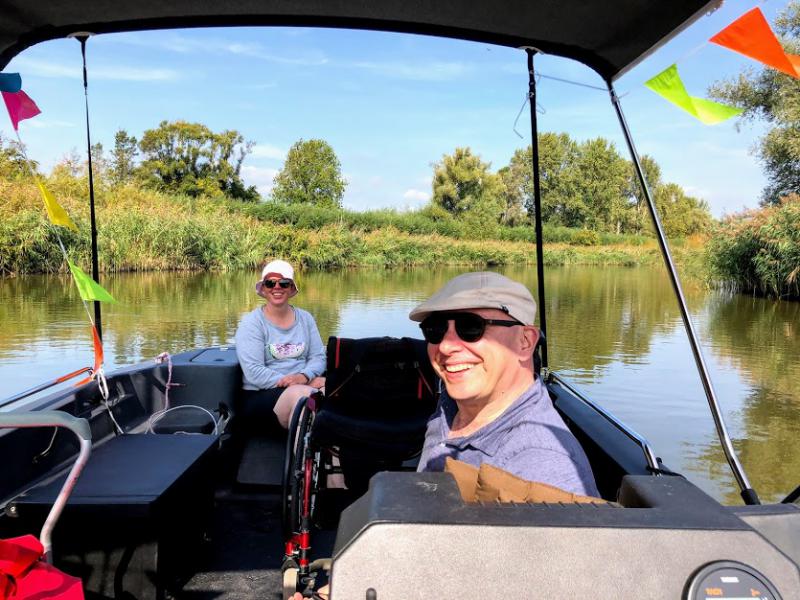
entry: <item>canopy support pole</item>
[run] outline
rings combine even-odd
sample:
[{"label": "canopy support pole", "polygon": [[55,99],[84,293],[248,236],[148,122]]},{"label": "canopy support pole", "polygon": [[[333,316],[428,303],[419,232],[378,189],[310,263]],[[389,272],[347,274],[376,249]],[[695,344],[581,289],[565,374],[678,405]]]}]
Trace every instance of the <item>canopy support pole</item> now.
[{"label": "canopy support pole", "polygon": [[531,124],[532,163],[534,195],[534,214],[536,245],[537,277],[540,329],[545,342],[541,347],[542,368],[548,368],[549,364],[548,360],[547,329],[546,321],[544,276],[541,201],[537,112],[536,83],[533,59],[538,50],[530,48],[526,48],[529,79],[529,101]]},{"label": "canopy support pole", "polygon": [[[75,35],[81,46],[83,69],[83,80],[85,99],[86,131],[87,143],[89,192],[90,204],[91,244],[92,266],[92,276],[95,282],[99,283],[98,251],[97,244],[97,232],[95,210],[95,201],[93,179],[93,170],[92,151],[89,121],[88,92],[88,83],[86,61],[86,42],[90,34],[85,33]],[[95,299],[94,306],[95,325],[99,339],[102,341],[101,303]]]},{"label": "canopy support pole", "polygon": [[618,117],[649,211],[673,289],[677,298],[682,318],[716,428],[723,450],[740,490],[740,495],[747,505],[760,504],[757,492],[752,488],[734,449],[715,393],[701,348],[689,313],[676,268],[649,188],[646,181],[638,153],[635,147],[618,97],[612,83],[608,82],[608,87],[612,104]]}]

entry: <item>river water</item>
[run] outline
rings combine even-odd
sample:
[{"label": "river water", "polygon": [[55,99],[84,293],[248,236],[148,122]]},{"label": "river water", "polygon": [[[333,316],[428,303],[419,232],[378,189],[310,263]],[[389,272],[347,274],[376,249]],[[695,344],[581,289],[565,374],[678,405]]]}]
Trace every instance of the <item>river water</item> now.
[{"label": "river water", "polygon": [[[548,339],[551,367],[650,441],[657,454],[673,469],[681,472],[713,496],[729,504],[740,503],[735,484],[722,454],[673,294],[664,270],[655,268],[550,267],[546,276]],[[754,487],[764,500],[779,501],[800,482],[800,303],[777,302],[689,286],[686,295],[734,444]],[[164,351],[175,353],[196,347],[231,344],[240,315],[256,306],[255,273],[158,273],[106,275],[101,282],[119,302],[102,308],[107,369],[150,359]],[[27,276],[0,281],[0,399],[92,363],[91,339],[86,313],[70,278],[55,276]],[[294,302],[316,316],[323,339],[330,335],[357,337],[381,335],[420,337],[416,325],[406,318],[411,308],[464,268],[416,269],[403,270],[358,270],[329,273],[301,273],[298,280],[301,291]],[[534,268],[503,268],[504,273],[536,289]]]}]

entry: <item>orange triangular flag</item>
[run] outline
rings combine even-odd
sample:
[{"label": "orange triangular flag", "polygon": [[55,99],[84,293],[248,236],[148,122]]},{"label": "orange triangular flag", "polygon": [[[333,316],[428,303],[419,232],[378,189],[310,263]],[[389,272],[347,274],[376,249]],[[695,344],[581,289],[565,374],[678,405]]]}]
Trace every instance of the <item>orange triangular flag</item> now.
[{"label": "orange triangular flag", "polygon": [[[92,330],[94,353],[94,363],[93,374],[98,372],[103,365],[104,361],[104,353],[102,343],[100,339],[95,325],[92,323]],[[77,382],[74,387],[78,387],[92,380],[91,376]]]},{"label": "orange triangular flag", "polygon": [[102,366],[104,362],[104,355],[102,343],[100,339],[95,325],[92,325],[93,344],[95,361],[94,362],[94,371],[97,372]]},{"label": "orange triangular flag", "polygon": [[800,78],[800,56],[792,55],[786,53],[769,25],[760,8],[756,7],[735,21],[711,38],[710,41],[763,63],[795,78]]}]

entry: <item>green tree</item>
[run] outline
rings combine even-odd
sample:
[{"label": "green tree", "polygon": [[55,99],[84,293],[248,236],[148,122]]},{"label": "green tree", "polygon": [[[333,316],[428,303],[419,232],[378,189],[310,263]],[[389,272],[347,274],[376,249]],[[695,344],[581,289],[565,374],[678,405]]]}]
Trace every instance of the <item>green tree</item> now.
[{"label": "green tree", "polygon": [[292,204],[303,203],[327,207],[341,207],[341,202],[347,183],[341,174],[341,165],[332,147],[326,141],[319,139],[304,140],[300,139],[290,148],[282,170],[275,176],[272,196],[276,200]]},{"label": "green tree", "polygon": [[114,148],[111,153],[110,168],[110,172],[111,182],[115,185],[120,185],[128,182],[133,178],[135,170],[135,160],[138,153],[137,139],[133,136],[131,136],[124,130],[121,129],[116,132],[114,140]]},{"label": "green tree", "polygon": [[[94,183],[97,186],[105,184],[107,182],[108,170],[108,161],[105,156],[104,149],[102,143],[98,142],[91,146],[91,154]],[[86,166],[86,172],[88,178],[88,160]]]},{"label": "green tree", "polygon": [[627,228],[629,212],[629,200],[625,193],[628,186],[630,166],[628,162],[620,156],[613,144],[602,137],[582,142],[578,147],[575,178],[575,195],[564,224],[572,227],[583,226],[599,231],[620,233]]},{"label": "green tree", "polygon": [[[625,194],[629,198],[632,209],[628,222],[628,232],[640,234],[646,231],[652,231],[652,223],[638,176],[633,164],[631,162]],[[659,188],[663,185],[661,169],[654,159],[648,155],[641,155],[640,162],[651,194],[656,194]]]},{"label": "green tree", "polygon": [[[660,168],[653,158],[644,154],[641,158],[642,168],[657,209],[661,222],[666,234],[671,237],[682,237],[708,231],[713,221],[706,202],[686,194],[682,187],[676,184],[663,181]],[[638,177],[631,162],[629,171],[626,196],[630,199],[630,208],[628,215],[626,232],[639,234],[653,231],[652,223]]]},{"label": "green tree", "polygon": [[489,172],[490,164],[482,161],[479,156],[473,155],[470,148],[456,148],[452,155],[444,155],[441,161],[434,164],[432,203],[441,207],[457,217],[470,221],[477,228],[489,232],[488,228],[497,224],[502,217],[506,204],[503,199],[506,190],[501,176]]},{"label": "green tree", "polygon": [[14,140],[8,140],[0,133],[0,178],[13,180],[26,179],[30,177],[30,169],[37,172],[38,168],[38,164],[34,161],[30,161],[30,168],[25,157],[24,147]]},{"label": "green tree", "polygon": [[[575,165],[578,145],[565,133],[544,132],[538,135],[539,147],[539,163],[543,221],[553,224],[563,224],[568,218],[575,195]],[[534,213],[534,196],[532,168],[532,149],[530,145],[525,148],[516,150],[508,166],[501,170],[506,189],[506,202],[509,207],[522,206],[531,219]]]},{"label": "green tree", "polygon": [[665,233],[671,237],[682,237],[707,231],[711,224],[711,218],[707,204],[703,201],[687,195],[679,185],[673,183],[659,184],[655,192],[655,202]]},{"label": "green tree", "polygon": [[145,131],[138,145],[144,158],[138,170],[145,183],[162,190],[194,196],[203,195],[213,197],[224,196],[247,201],[256,201],[259,197],[254,186],[246,187],[240,177],[242,162],[251,150],[253,142],[246,142],[238,131],[231,130],[215,133],[203,124],[180,121],[172,122],[162,121],[158,128]]},{"label": "green tree", "polygon": [[[718,82],[709,89],[710,96],[743,108],[742,121],[765,120],[771,127],[761,140],[756,151],[765,169],[768,181],[766,188],[762,192],[762,205],[777,205],[781,197],[791,193],[800,192],[800,81],[771,68],[764,68],[759,70],[748,69],[733,79]],[[774,28],[786,50],[794,54],[800,53],[800,2],[793,0],[777,17]]]},{"label": "green tree", "polygon": [[[497,173],[503,183],[505,204],[499,221],[504,225],[511,226],[519,225],[527,221],[527,214],[524,201],[525,181],[526,176],[524,170],[515,165],[512,157],[512,164],[502,168]],[[520,150],[515,153],[515,157]],[[526,178],[530,179],[530,175]]]}]

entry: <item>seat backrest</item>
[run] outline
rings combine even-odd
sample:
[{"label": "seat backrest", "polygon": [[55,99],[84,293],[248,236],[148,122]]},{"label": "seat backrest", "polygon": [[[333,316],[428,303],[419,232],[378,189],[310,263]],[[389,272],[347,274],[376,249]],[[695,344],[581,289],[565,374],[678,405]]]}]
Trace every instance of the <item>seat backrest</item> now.
[{"label": "seat backrest", "polygon": [[383,337],[355,339],[330,337],[327,348],[326,396],[321,405],[321,409],[334,411],[340,414],[366,419],[388,417],[394,420],[405,418],[427,418],[434,412],[437,396],[438,382],[428,359],[425,341],[419,339]]}]

